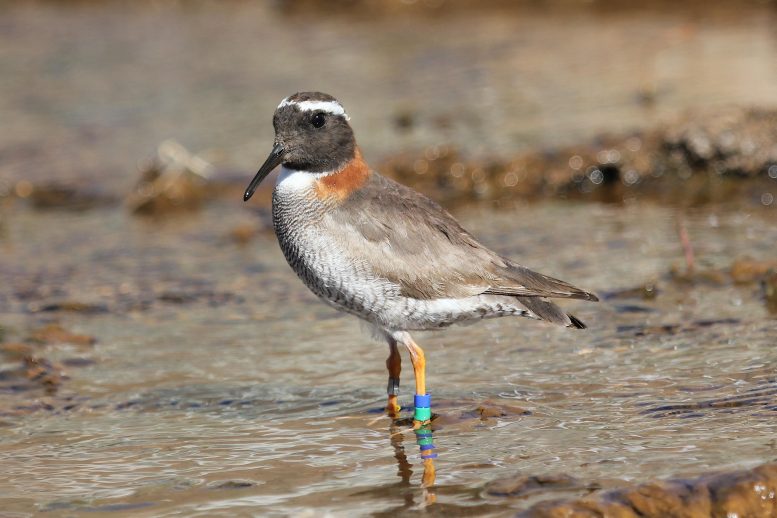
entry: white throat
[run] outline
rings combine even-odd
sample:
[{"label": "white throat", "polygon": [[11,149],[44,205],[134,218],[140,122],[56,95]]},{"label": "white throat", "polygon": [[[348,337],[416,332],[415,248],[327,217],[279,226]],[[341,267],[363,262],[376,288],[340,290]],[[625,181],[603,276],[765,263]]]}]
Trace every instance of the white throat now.
[{"label": "white throat", "polygon": [[303,171],[288,169],[282,166],[281,170],[276,182],[276,191],[283,194],[302,194],[308,192],[314,188],[315,182],[321,178],[331,175],[334,172],[320,172],[314,173]]}]

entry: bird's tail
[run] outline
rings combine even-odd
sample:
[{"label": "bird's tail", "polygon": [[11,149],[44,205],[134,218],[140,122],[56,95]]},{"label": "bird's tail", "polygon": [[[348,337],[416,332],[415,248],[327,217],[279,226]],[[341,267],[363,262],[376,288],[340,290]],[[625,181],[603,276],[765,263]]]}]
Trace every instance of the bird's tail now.
[{"label": "bird's tail", "polygon": [[587,328],[586,324],[574,316],[574,315],[569,314],[567,315],[571,321],[571,325],[568,327],[573,327],[579,329],[585,329]]},{"label": "bird's tail", "polygon": [[541,319],[557,324],[580,329],[584,329],[587,327],[584,323],[574,316],[566,313],[557,305],[546,298],[538,297],[516,297],[519,302],[538,317]]}]

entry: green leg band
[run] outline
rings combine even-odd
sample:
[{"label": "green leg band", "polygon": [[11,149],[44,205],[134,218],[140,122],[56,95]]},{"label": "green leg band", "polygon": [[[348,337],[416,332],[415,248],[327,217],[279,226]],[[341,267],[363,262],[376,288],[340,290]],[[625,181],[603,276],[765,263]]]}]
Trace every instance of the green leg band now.
[{"label": "green leg band", "polygon": [[415,407],[414,420],[419,421],[427,421],[431,419],[431,408],[423,408]]}]

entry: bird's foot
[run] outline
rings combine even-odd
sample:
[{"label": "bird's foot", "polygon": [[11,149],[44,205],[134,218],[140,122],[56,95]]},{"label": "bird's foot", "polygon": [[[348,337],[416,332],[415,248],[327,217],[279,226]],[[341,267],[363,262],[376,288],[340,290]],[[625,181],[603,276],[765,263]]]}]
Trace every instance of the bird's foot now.
[{"label": "bird's foot", "polygon": [[399,393],[399,378],[397,377],[390,376],[388,380],[387,390],[388,398],[386,409],[387,414],[390,418],[394,419],[398,418],[401,407],[398,403],[397,400]]},{"label": "bird's foot", "polygon": [[386,408],[386,412],[389,418],[395,419],[399,417],[401,409],[401,406],[398,404],[396,395],[389,395],[387,404]]},{"label": "bird's foot", "polygon": [[422,420],[413,419],[413,430],[418,430],[424,427],[431,425],[431,418],[426,420],[420,421]]}]

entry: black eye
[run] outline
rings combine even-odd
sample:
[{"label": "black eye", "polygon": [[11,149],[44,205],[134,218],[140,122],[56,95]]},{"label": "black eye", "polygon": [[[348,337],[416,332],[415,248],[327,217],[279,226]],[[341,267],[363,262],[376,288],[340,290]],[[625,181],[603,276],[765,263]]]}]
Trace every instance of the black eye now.
[{"label": "black eye", "polygon": [[315,113],[311,119],[311,124],[316,128],[321,128],[325,123],[325,117],[323,113]]}]

